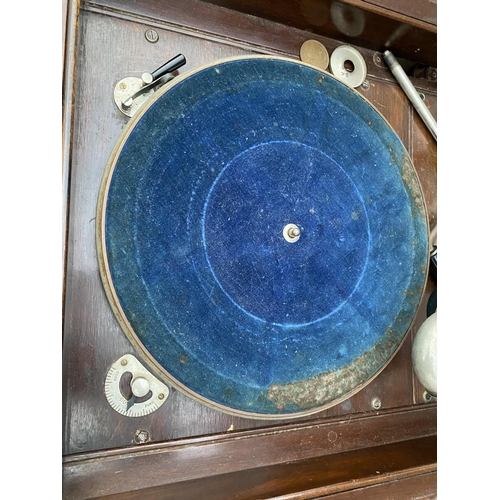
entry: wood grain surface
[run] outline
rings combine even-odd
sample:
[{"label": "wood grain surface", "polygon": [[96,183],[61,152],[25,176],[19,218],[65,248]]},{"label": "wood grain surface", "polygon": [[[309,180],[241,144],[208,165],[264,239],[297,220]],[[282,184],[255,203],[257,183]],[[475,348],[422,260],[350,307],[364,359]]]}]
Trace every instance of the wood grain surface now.
[{"label": "wood grain surface", "polygon": [[[255,499],[300,500],[324,498],[337,498],[337,494],[342,493],[363,490],[364,498],[369,498],[377,490],[373,487],[398,481],[424,477],[435,487],[435,464],[428,459],[436,452],[436,436],[429,437],[382,445],[364,449],[358,452],[346,452],[336,455],[330,455],[270,466],[254,468],[191,481],[184,481],[161,487],[147,488],[139,492],[132,492],[100,496],[103,500],[122,499],[130,500],[134,499],[149,500],[160,498],[164,500],[191,500],[197,498],[208,500],[250,500]],[[417,493],[421,498],[422,488],[420,484],[403,483],[398,485],[397,495]],[[386,488],[384,499],[391,490]],[[424,488],[429,488],[430,484],[424,484]]]},{"label": "wood grain surface", "polygon": [[208,0],[209,3],[304,30],[308,30],[315,35],[320,35],[339,40],[347,44],[361,45],[372,50],[381,52],[385,49],[397,50],[400,56],[415,62],[420,62],[436,67],[437,28],[429,15],[431,10],[422,0],[409,3],[399,0],[374,1],[368,2],[361,0],[276,0],[272,2],[264,2],[257,0]]},{"label": "wood grain surface", "polygon": [[[64,461],[65,490],[68,499],[92,498],[100,495],[124,493],[139,488],[171,485],[184,481],[191,481],[263,467],[272,467],[287,463],[350,452],[352,457],[362,457],[365,449],[375,449],[386,444],[404,443],[434,436],[436,432],[436,407],[431,404],[420,408],[407,408],[403,411],[387,411],[327,420],[318,420],[298,425],[290,424],[271,428],[175,441],[155,445],[151,444],[124,450],[78,454],[67,457]],[[427,458],[431,465],[435,459],[434,454],[430,453]],[[409,456],[401,459],[400,463],[413,459]],[[401,445],[407,455],[411,448]]]}]

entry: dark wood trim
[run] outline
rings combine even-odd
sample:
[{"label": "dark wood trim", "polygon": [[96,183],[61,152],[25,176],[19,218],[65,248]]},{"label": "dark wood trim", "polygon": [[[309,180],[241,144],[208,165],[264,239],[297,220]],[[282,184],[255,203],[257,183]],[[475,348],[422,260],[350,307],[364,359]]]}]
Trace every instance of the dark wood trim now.
[{"label": "dark wood trim", "polygon": [[[261,51],[268,49],[276,53],[290,53],[290,45],[294,46],[293,52],[298,55],[304,39],[305,30],[309,30],[311,37],[323,43],[329,52],[338,46],[346,43],[360,49],[383,52],[387,43],[399,41],[396,56],[426,65],[437,67],[437,35],[435,26],[368,4],[360,0],[344,0],[340,3],[363,12],[367,29],[357,36],[346,36],[330,22],[321,28],[308,24],[294,16],[293,10],[286,6],[286,2],[272,2],[264,7],[260,4],[244,9],[244,2],[222,1],[183,0],[182,2],[159,2],[155,0],[137,0],[132,3],[119,0],[93,0],[84,3],[89,7],[99,8],[116,14],[131,15],[138,19],[156,21],[167,25],[172,31],[177,27],[192,30],[198,37],[202,31],[226,39],[233,39],[252,47],[258,38]],[[383,61],[381,67],[385,68]]]},{"label": "dark wood trim", "polygon": [[[187,35],[191,34],[197,38],[222,43],[261,54],[278,55],[299,59],[300,46],[309,36],[322,43],[330,54],[344,43],[329,37],[317,34],[310,34],[300,29],[226,9],[197,0],[183,0],[183,4],[192,5],[191,9],[177,9],[177,5],[169,6],[169,9],[157,10],[153,8],[155,4],[152,0],[152,5],[146,4],[149,8],[144,12],[139,8],[124,6],[117,0],[96,0],[82,3],[82,9],[90,12],[103,14],[120,19],[138,21],[153,28],[165,29]],[[388,81],[399,85],[383,60],[382,53],[356,45],[355,41],[349,44],[358,49],[366,63],[368,77],[374,77],[382,81]],[[437,89],[437,81],[424,78],[414,78],[410,75],[410,80],[417,89],[435,93]],[[400,59],[401,63],[408,67],[408,61]],[[186,16],[185,10],[193,12]],[[203,8],[197,7],[199,3]],[[259,40],[258,45],[254,40]]]},{"label": "dark wood trim", "polygon": [[80,0],[65,0],[63,7],[63,63],[62,86],[62,197],[62,239],[63,245],[62,254],[63,258],[62,265],[63,271],[62,275],[63,279],[63,325],[64,323],[64,306],[66,266],[67,239],[69,215],[70,173],[73,133],[74,86],[76,79],[78,32],[79,26]]},{"label": "dark wood trim", "polygon": [[[363,489],[367,488],[436,472],[437,448],[437,436],[427,436],[421,438],[380,445],[296,461],[244,469],[228,473],[224,467],[218,469],[213,475],[195,479],[167,483],[155,486],[139,486],[140,471],[135,470],[115,472],[118,477],[128,476],[135,479],[135,487],[131,484],[129,490],[107,495],[104,489],[94,492],[92,496],[64,496],[69,500],[84,498],[91,498],[131,500],[190,500],[196,498],[207,500],[249,500],[254,499],[297,500],[315,499],[337,493]],[[164,462],[163,466],[165,475],[170,475],[170,464]]]},{"label": "dark wood trim", "polygon": [[414,0],[411,2],[403,2],[400,0],[362,0],[363,2],[378,6],[384,9],[407,16],[416,20],[433,25],[437,27],[437,0]]},{"label": "dark wood trim", "polygon": [[330,494],[321,497],[321,500],[376,500],[399,499],[405,500],[409,499],[430,500],[435,500],[437,497],[437,470],[435,471],[411,476],[392,481],[385,482],[357,488],[342,492]]},{"label": "dark wood trim", "polygon": [[236,11],[308,31],[316,35],[321,35],[339,40],[345,43],[383,52],[384,49],[396,46],[401,52],[401,57],[427,65],[436,66],[437,27],[421,19],[406,15],[402,10],[390,9],[360,0],[315,0],[307,1],[303,0],[292,2],[288,0],[276,0],[272,2],[262,2],[258,0],[206,0],[206,2]]},{"label": "dark wood trim", "polygon": [[411,408],[357,415],[348,418],[334,419],[242,432],[237,434],[227,433],[216,436],[182,440],[133,448],[66,456],[63,460],[63,471],[65,500],[83,500],[108,495],[115,495],[143,488],[154,488],[172,484],[262,467],[269,467],[281,464],[359,450],[436,435],[437,413],[435,404],[419,408]]},{"label": "dark wood trim", "polygon": [[[397,9],[394,7],[390,8],[387,1],[366,0],[340,0],[344,3],[370,11],[381,16],[393,19],[406,24],[411,25],[432,33],[437,33],[437,25],[427,21],[422,18],[418,18],[409,14],[411,8],[407,6],[401,6]],[[399,2],[400,4],[404,4],[406,2]],[[423,4],[425,2],[419,2]],[[413,3],[418,3],[414,1]]]},{"label": "dark wood trim", "polygon": [[[165,6],[154,0],[140,0],[131,4],[125,4],[119,0],[93,0],[83,2],[86,10],[102,11],[109,15],[114,15],[124,19],[131,18],[174,31],[186,33],[190,32],[197,37],[220,41],[261,53],[278,54],[290,56],[293,51],[298,59],[300,47],[304,40],[304,34],[302,30],[236,11],[228,9],[200,0],[184,0],[180,2],[172,2]],[[292,45],[296,45],[296,49],[291,50]],[[256,44],[255,40],[260,41]]]}]

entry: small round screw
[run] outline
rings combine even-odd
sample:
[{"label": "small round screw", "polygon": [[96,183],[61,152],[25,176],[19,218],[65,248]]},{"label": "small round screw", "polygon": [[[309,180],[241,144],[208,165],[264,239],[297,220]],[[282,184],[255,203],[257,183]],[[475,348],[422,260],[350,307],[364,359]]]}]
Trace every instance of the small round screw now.
[{"label": "small round screw", "polygon": [[381,402],[380,398],[376,397],[372,399],[371,404],[372,408],[376,410],[380,409],[381,407]]},{"label": "small round screw", "polygon": [[151,43],[155,43],[159,40],[159,36],[157,32],[156,31],[152,29],[148,29],[145,33],[145,37],[147,41]]},{"label": "small round screw", "polygon": [[159,393],[161,394],[158,394],[158,399],[163,400],[165,396],[163,393]]},{"label": "small round screw", "polygon": [[369,87],[369,83],[366,79],[361,85],[363,89],[367,90]]},{"label": "small round screw", "polygon": [[124,358],[121,362],[122,367],[123,366],[126,366],[128,363],[129,362],[125,359]]},{"label": "small round screw", "polygon": [[426,402],[430,402],[432,398],[432,396],[429,392],[425,391],[424,390],[423,397],[424,401]]},{"label": "small round screw", "polygon": [[137,430],[135,434],[134,441],[138,444],[143,444],[149,441],[149,434],[147,430]]}]

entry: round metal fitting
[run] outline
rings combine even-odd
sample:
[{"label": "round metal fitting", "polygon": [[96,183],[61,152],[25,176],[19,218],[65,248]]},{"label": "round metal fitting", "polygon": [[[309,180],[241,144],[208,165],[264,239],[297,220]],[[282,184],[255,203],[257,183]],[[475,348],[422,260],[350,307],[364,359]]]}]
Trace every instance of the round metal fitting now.
[{"label": "round metal fitting", "polygon": [[142,444],[147,443],[150,439],[149,432],[146,430],[142,430],[140,429],[136,431],[134,438],[134,442],[137,444]]},{"label": "round metal fitting", "polygon": [[284,227],[283,231],[283,235],[286,241],[293,243],[297,241],[300,237],[301,232],[299,227],[297,225],[293,224],[288,224]]},{"label": "round metal fitting", "polygon": [[333,75],[346,84],[353,88],[360,86],[365,81],[367,74],[367,66],[360,52],[353,47],[346,45],[336,48],[332,53],[330,60],[330,67]]},{"label": "round metal fitting", "polygon": [[[166,400],[169,394],[169,390],[167,386],[161,382],[155,377],[132,355],[127,354],[115,362],[110,368],[106,377],[105,386],[105,394],[108,401],[112,408],[122,415],[129,417],[141,417],[150,414],[160,407]],[[123,392],[121,387],[122,381],[127,384],[127,392],[131,392],[131,394],[127,394]],[[126,379],[127,375],[132,377],[128,380]]]},{"label": "round metal fitting", "polygon": [[374,398],[373,398],[371,402],[371,406],[373,409],[377,410],[381,408],[381,402],[380,398],[376,397]]},{"label": "round metal fitting", "polygon": [[427,391],[423,391],[425,392],[422,394],[423,401],[426,403],[434,401],[437,401],[437,397]]},{"label": "round metal fitting", "polygon": [[145,37],[147,41],[151,43],[155,43],[159,40],[159,36],[157,32],[156,31],[152,29],[148,29],[145,33]]},{"label": "round metal fitting", "polygon": [[300,57],[302,61],[312,65],[316,67],[321,70],[326,70],[328,67],[329,59],[329,55],[327,50],[324,45],[319,42],[315,40],[306,40],[302,45],[300,49]]}]

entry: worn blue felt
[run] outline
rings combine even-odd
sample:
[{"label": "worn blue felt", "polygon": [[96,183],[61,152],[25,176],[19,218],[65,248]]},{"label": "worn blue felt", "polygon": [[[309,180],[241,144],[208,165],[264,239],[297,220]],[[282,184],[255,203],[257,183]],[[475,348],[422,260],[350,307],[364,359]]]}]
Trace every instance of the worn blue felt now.
[{"label": "worn blue felt", "polygon": [[[427,267],[427,221],[414,171],[403,166],[409,157],[397,135],[364,99],[336,79],[305,65],[279,59],[251,58],[218,63],[179,81],[153,103],[132,130],[115,162],[105,206],[105,243],[111,281],[121,307],[136,336],[165,371],[188,390],[230,410],[269,415],[292,414],[335,402],[314,399],[306,405],[292,401],[278,407],[269,395],[270,385],[293,384],[347,367],[364,354],[377,349],[390,331],[392,341],[341,392],[353,391],[379,371],[403,339],[414,316],[424,286]],[[292,222],[301,229],[300,239],[293,244],[284,240],[282,228]]]}]

